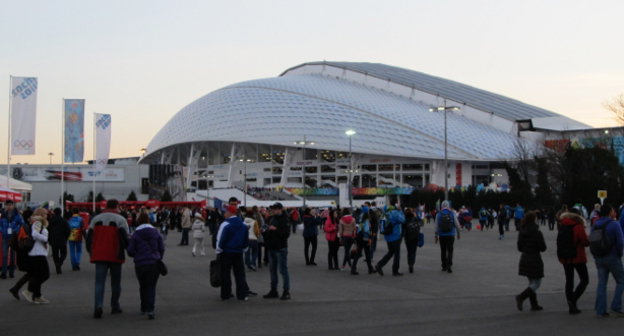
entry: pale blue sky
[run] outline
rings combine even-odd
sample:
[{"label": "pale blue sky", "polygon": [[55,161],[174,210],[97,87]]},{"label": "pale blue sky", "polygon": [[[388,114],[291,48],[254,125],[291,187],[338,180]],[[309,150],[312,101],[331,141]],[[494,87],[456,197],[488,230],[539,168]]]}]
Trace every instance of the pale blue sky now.
[{"label": "pale blue sky", "polygon": [[[14,156],[11,162],[48,163],[47,153],[54,152],[53,162],[61,162],[61,98],[86,98],[86,158],[91,159],[92,112],[111,113],[113,117],[112,157],[139,155],[139,149],[146,146],[157,131],[181,108],[203,95],[227,85],[250,79],[278,76],[285,69],[305,62],[326,60],[378,62],[415,70],[457,81],[497,93],[565,115],[594,126],[616,126],[613,115],[601,106],[605,101],[624,92],[624,26],[622,19],[624,1],[610,0],[472,1],[468,0],[356,1],[214,1],[50,0],[30,1],[4,1],[0,9],[0,91],[7,93],[0,96],[0,134],[7,134],[9,75],[39,77],[37,136],[37,156]],[[0,135],[0,162],[6,163],[7,138]]]}]

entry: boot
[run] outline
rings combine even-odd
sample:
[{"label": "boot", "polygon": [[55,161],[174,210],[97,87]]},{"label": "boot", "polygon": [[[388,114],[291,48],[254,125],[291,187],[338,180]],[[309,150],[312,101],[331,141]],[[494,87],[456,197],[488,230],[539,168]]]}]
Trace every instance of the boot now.
[{"label": "boot", "polygon": [[577,304],[575,300],[569,300],[567,301],[569,309],[569,314],[571,315],[575,315],[580,313],[582,312],[578,309]]},{"label": "boot", "polygon": [[530,291],[529,300],[530,298],[531,307],[531,311],[539,311],[543,310],[543,307],[539,306],[537,301],[537,297],[535,292],[533,290],[529,289]]},{"label": "boot", "polygon": [[530,296],[530,292],[532,292],[530,288],[527,288],[521,293],[515,297],[517,309],[520,311],[523,311],[523,302]]}]

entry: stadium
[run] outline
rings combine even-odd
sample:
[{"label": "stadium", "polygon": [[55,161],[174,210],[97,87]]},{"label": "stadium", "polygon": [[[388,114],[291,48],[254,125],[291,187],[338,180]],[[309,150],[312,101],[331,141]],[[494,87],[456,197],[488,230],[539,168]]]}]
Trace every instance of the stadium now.
[{"label": "stadium", "polygon": [[248,190],[244,195],[255,201],[283,197],[269,192],[274,189],[289,195],[284,200],[301,200],[300,196],[344,199],[351,180],[353,196],[363,198],[410,193],[414,188],[479,185],[499,188],[508,182],[502,162],[518,160],[519,148],[532,151],[544,143],[546,134],[553,136],[562,132],[587,130],[591,127],[562,115],[506,97],[453,81],[410,70],[382,64],[343,62],[311,62],[292,67],[277,77],[240,82],[217,90],[194,101],[175,114],[150,142],[141,163],[156,165],[175,165],[183,167],[185,186],[199,192],[224,189]]}]

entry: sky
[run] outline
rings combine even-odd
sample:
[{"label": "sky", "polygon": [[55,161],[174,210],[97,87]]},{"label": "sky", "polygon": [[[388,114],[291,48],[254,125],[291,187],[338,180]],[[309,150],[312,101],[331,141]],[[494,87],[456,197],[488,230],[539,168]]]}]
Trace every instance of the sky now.
[{"label": "sky", "polygon": [[24,0],[2,2],[0,9],[0,93],[0,132],[0,164],[7,164],[9,97],[9,75],[38,77],[36,155],[11,157],[12,163],[61,163],[61,138],[62,98],[86,98],[85,159],[92,159],[93,113],[110,113],[112,117],[111,157],[138,156],[161,127],[183,107],[200,97],[225,86],[247,80],[277,76],[290,67],[312,61],[376,62],[405,68],[449,79],[490,91],[567,116],[595,127],[617,126],[613,113],[604,108],[604,102],[624,93],[624,20],[624,1],[618,0],[473,0],[411,0],[407,1],[331,0],[196,1],[130,0]]}]

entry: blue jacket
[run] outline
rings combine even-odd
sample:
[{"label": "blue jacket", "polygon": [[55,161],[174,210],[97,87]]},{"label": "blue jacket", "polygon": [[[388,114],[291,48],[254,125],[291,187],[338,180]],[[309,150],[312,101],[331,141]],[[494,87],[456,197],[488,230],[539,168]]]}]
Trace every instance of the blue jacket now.
[{"label": "blue jacket", "polygon": [[[456,234],[456,218],[455,212],[447,208],[443,208],[436,216],[436,234],[439,236],[455,236]],[[441,222],[441,216],[443,212],[445,213],[449,213],[450,217],[453,222],[452,224],[452,228],[450,232],[441,232],[439,228],[439,226]]]},{"label": "blue jacket", "polygon": [[303,220],[304,229],[303,232],[302,236],[304,237],[308,237],[317,236],[318,234],[318,223],[319,225],[318,219],[312,216],[308,215],[304,215]]},{"label": "blue jacket", "polygon": [[607,225],[606,232],[608,236],[613,244],[613,246],[609,256],[613,256],[622,257],[623,253],[624,243],[624,237],[621,226],[614,220],[608,217],[602,217],[597,220],[592,228],[592,232],[596,227],[602,227],[603,225]]},{"label": "blue jacket", "polygon": [[0,228],[3,240],[7,241],[10,239],[11,235],[8,234],[9,228],[11,228],[12,234],[17,234],[20,228],[24,223],[24,221],[22,217],[16,209],[14,209],[11,218],[9,222],[9,220],[6,211],[3,211],[0,215]]},{"label": "blue jacket", "polygon": [[249,245],[248,228],[238,216],[234,216],[227,219],[221,224],[217,237],[217,253],[243,253],[248,246]]},{"label": "blue jacket", "polygon": [[[392,233],[388,235],[384,235],[386,242],[394,242],[400,240],[402,236],[402,227],[404,223],[404,217],[403,213],[399,210],[390,210],[386,216],[386,220],[383,224],[382,231],[383,233],[385,230],[385,226],[389,225],[393,225]],[[394,221],[393,218],[397,218],[398,219],[402,218],[402,221]]]},{"label": "blue jacket", "polygon": [[[368,220],[364,220],[364,221],[356,225],[357,231],[357,235],[356,237],[361,240],[366,241],[370,238],[371,234],[370,221]],[[393,233],[394,235],[394,230]]]},{"label": "blue jacket", "polygon": [[523,219],[524,217],[524,210],[521,206],[517,206],[515,209],[514,214],[514,218],[517,219]]},{"label": "blue jacket", "polygon": [[154,264],[163,258],[164,252],[164,245],[162,237],[157,229],[148,224],[141,224],[133,234],[129,242],[127,250],[129,255],[134,258],[134,262],[136,266],[144,266]]}]

